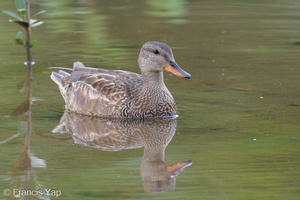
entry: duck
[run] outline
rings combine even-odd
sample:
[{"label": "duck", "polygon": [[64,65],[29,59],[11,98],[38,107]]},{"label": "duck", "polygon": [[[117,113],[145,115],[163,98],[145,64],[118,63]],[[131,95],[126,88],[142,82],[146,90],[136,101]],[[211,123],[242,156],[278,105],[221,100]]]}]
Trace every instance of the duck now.
[{"label": "duck", "polygon": [[173,164],[165,161],[165,150],[175,135],[177,126],[177,119],[166,119],[162,120],[158,118],[152,119],[151,120],[136,118],[138,119],[123,119],[101,118],[80,115],[73,112],[65,111],[57,127],[52,130],[53,133],[70,134],[75,144],[87,147],[91,147],[103,151],[108,151],[113,152],[131,149],[143,148],[143,154],[140,165],[140,176],[141,176],[145,192],[151,193],[166,192],[171,192],[175,190],[176,182],[176,178],[182,170],[192,165],[193,161],[189,160],[185,161],[177,161]]},{"label": "duck", "polygon": [[[78,61],[73,64],[73,68],[51,67],[53,69],[59,69],[58,72],[52,72],[50,77],[58,86],[61,94],[65,102],[65,107],[67,111],[73,112],[84,115],[108,118],[164,118],[177,117],[177,110],[175,101],[172,95],[164,83],[163,70],[168,71],[179,77],[188,79],[192,78],[190,74],[179,67],[175,60],[171,48],[166,44],[161,42],[151,41],[142,45],[138,59],[138,65],[142,74],[121,70],[116,70],[87,67],[82,63]],[[64,71],[69,69],[71,73]]]}]

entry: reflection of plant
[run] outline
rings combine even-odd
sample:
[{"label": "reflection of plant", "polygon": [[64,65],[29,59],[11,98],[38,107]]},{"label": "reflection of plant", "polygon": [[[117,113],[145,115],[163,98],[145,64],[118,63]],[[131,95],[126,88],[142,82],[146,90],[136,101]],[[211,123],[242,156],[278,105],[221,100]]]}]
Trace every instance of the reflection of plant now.
[{"label": "reflection of plant", "polygon": [[[25,46],[27,57],[28,62],[26,64],[30,67],[32,64],[31,51],[30,51],[32,47],[36,45],[36,40],[31,41],[31,28],[34,27],[41,25],[44,22],[35,19],[31,19],[30,14],[29,0],[15,0],[17,13],[10,11],[2,11],[5,13],[9,15],[15,19],[13,20],[11,19],[8,21],[17,23],[25,29],[25,38],[22,31],[19,31],[16,36],[15,41],[16,44]],[[36,16],[46,11],[40,11],[33,16]]]},{"label": "reflection of plant", "polygon": [[[15,19],[13,20],[9,20],[10,22],[14,22],[18,24],[25,29],[25,34],[21,31],[18,32],[15,41],[16,44],[24,46],[26,50],[27,60],[26,65],[27,65],[26,88],[26,97],[25,101],[12,112],[10,116],[15,116],[20,115],[26,112],[27,113],[26,134],[25,138],[24,151],[21,155],[16,161],[14,166],[11,171],[11,175],[6,177],[10,181],[10,185],[12,186],[13,190],[7,188],[8,193],[3,193],[10,199],[29,199],[30,196],[36,199],[50,199],[49,194],[43,185],[38,181],[38,177],[35,172],[34,167],[46,167],[45,160],[39,158],[33,155],[30,150],[31,139],[32,129],[31,106],[32,102],[32,66],[33,64],[31,54],[31,48],[36,44],[36,40],[31,41],[31,28],[41,25],[43,22],[35,19],[31,19],[30,15],[30,11],[29,0],[15,0],[17,12],[7,11],[2,11]],[[17,134],[5,140],[0,142],[1,145],[12,139],[20,135],[21,134]],[[30,184],[31,177],[33,181],[33,189],[30,190]],[[41,11],[33,16],[36,16],[46,11]],[[39,191],[34,193],[28,193],[25,191]],[[20,191],[15,193],[14,191]],[[22,193],[23,190],[26,193]]]},{"label": "reflection of plant", "polygon": [[[30,112],[32,101],[32,89],[31,91],[32,83],[32,66],[34,63],[33,61],[32,63],[31,48],[36,44],[36,40],[31,41],[31,28],[41,25],[43,22],[35,19],[31,19],[30,13],[30,9],[29,0],[15,0],[16,12],[17,13],[10,11],[2,11],[15,19],[9,19],[10,22],[14,22],[18,24],[25,29],[25,37],[23,32],[19,31],[16,36],[15,41],[16,44],[24,46],[26,50],[27,61],[25,63],[27,66],[26,91],[26,98],[24,102],[11,113],[11,116],[15,116],[20,115],[28,111],[28,118],[30,118]],[[33,16],[36,16],[46,11],[40,11]]]}]

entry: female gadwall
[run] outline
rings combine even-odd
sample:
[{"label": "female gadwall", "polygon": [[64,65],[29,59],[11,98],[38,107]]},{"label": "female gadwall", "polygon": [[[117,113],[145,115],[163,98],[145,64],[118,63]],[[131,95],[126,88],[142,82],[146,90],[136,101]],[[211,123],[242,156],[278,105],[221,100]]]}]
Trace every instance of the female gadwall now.
[{"label": "female gadwall", "polygon": [[65,68],[57,68],[72,70],[71,74],[61,70],[57,73],[52,71],[51,79],[58,84],[61,94],[65,101],[67,110],[86,115],[115,118],[133,118],[168,117],[172,117],[176,116],[176,105],[173,97],[165,85],[163,78],[163,70],[168,71],[180,77],[189,79],[191,75],[180,68],[175,61],[171,48],[166,44],[152,41],[144,44],[141,49],[139,54],[138,63],[141,70],[141,75],[131,72],[120,70],[110,70],[86,67],[80,62],[74,62],[73,69]]}]

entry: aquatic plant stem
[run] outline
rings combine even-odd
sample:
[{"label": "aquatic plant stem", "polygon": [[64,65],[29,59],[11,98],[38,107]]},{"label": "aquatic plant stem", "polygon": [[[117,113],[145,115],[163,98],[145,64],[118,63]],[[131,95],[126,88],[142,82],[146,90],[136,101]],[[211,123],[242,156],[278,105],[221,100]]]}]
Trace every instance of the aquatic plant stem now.
[{"label": "aquatic plant stem", "polygon": [[30,15],[30,5],[29,0],[25,0],[25,4],[26,8],[27,11],[25,17],[25,21],[30,25],[25,29],[26,31],[26,41],[25,46],[27,58],[27,63],[26,61],[27,69],[27,73],[26,82],[27,90],[26,97],[29,102],[28,102],[29,104],[28,115],[30,115],[31,102],[32,96],[32,89],[31,91],[32,83],[32,64],[31,45],[31,34]]},{"label": "aquatic plant stem", "polygon": [[26,62],[27,68],[26,87],[26,98],[28,102],[29,105],[27,113],[27,131],[25,143],[25,151],[29,151],[27,152],[29,155],[30,151],[30,141],[32,129],[32,118],[31,114],[32,96],[32,67],[31,42],[31,34],[30,15],[30,5],[29,0],[25,0],[25,4],[26,8],[27,11],[25,16],[25,20],[29,25],[26,29],[26,42],[25,46],[27,58],[27,64]]},{"label": "aquatic plant stem", "polygon": [[31,20],[30,15],[30,5],[29,0],[25,0],[25,4],[26,8],[27,11],[25,17],[25,21],[30,25],[25,29],[26,31],[26,41],[25,46],[27,58],[27,67],[31,68],[32,67],[32,63],[31,48],[31,31],[30,18]]}]

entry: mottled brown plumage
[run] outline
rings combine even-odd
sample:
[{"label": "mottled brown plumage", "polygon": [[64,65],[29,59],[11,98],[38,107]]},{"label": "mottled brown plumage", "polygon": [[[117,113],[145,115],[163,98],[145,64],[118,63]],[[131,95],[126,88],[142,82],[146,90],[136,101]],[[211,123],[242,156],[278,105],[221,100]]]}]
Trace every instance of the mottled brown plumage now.
[{"label": "mottled brown plumage", "polygon": [[169,71],[180,77],[189,78],[192,76],[181,69],[177,64],[174,59],[171,48],[166,44],[158,42],[147,42],[142,46],[138,60],[142,75],[131,72],[120,70],[109,70],[85,67],[81,62],[75,62],[71,74],[61,70],[57,73],[53,71],[51,75],[52,80],[58,84],[61,93],[66,103],[66,109],[70,111],[87,115],[103,117],[122,118],[137,118],[160,117],[170,117],[176,115],[176,105],[174,99],[164,83],[163,78],[163,70]]}]

